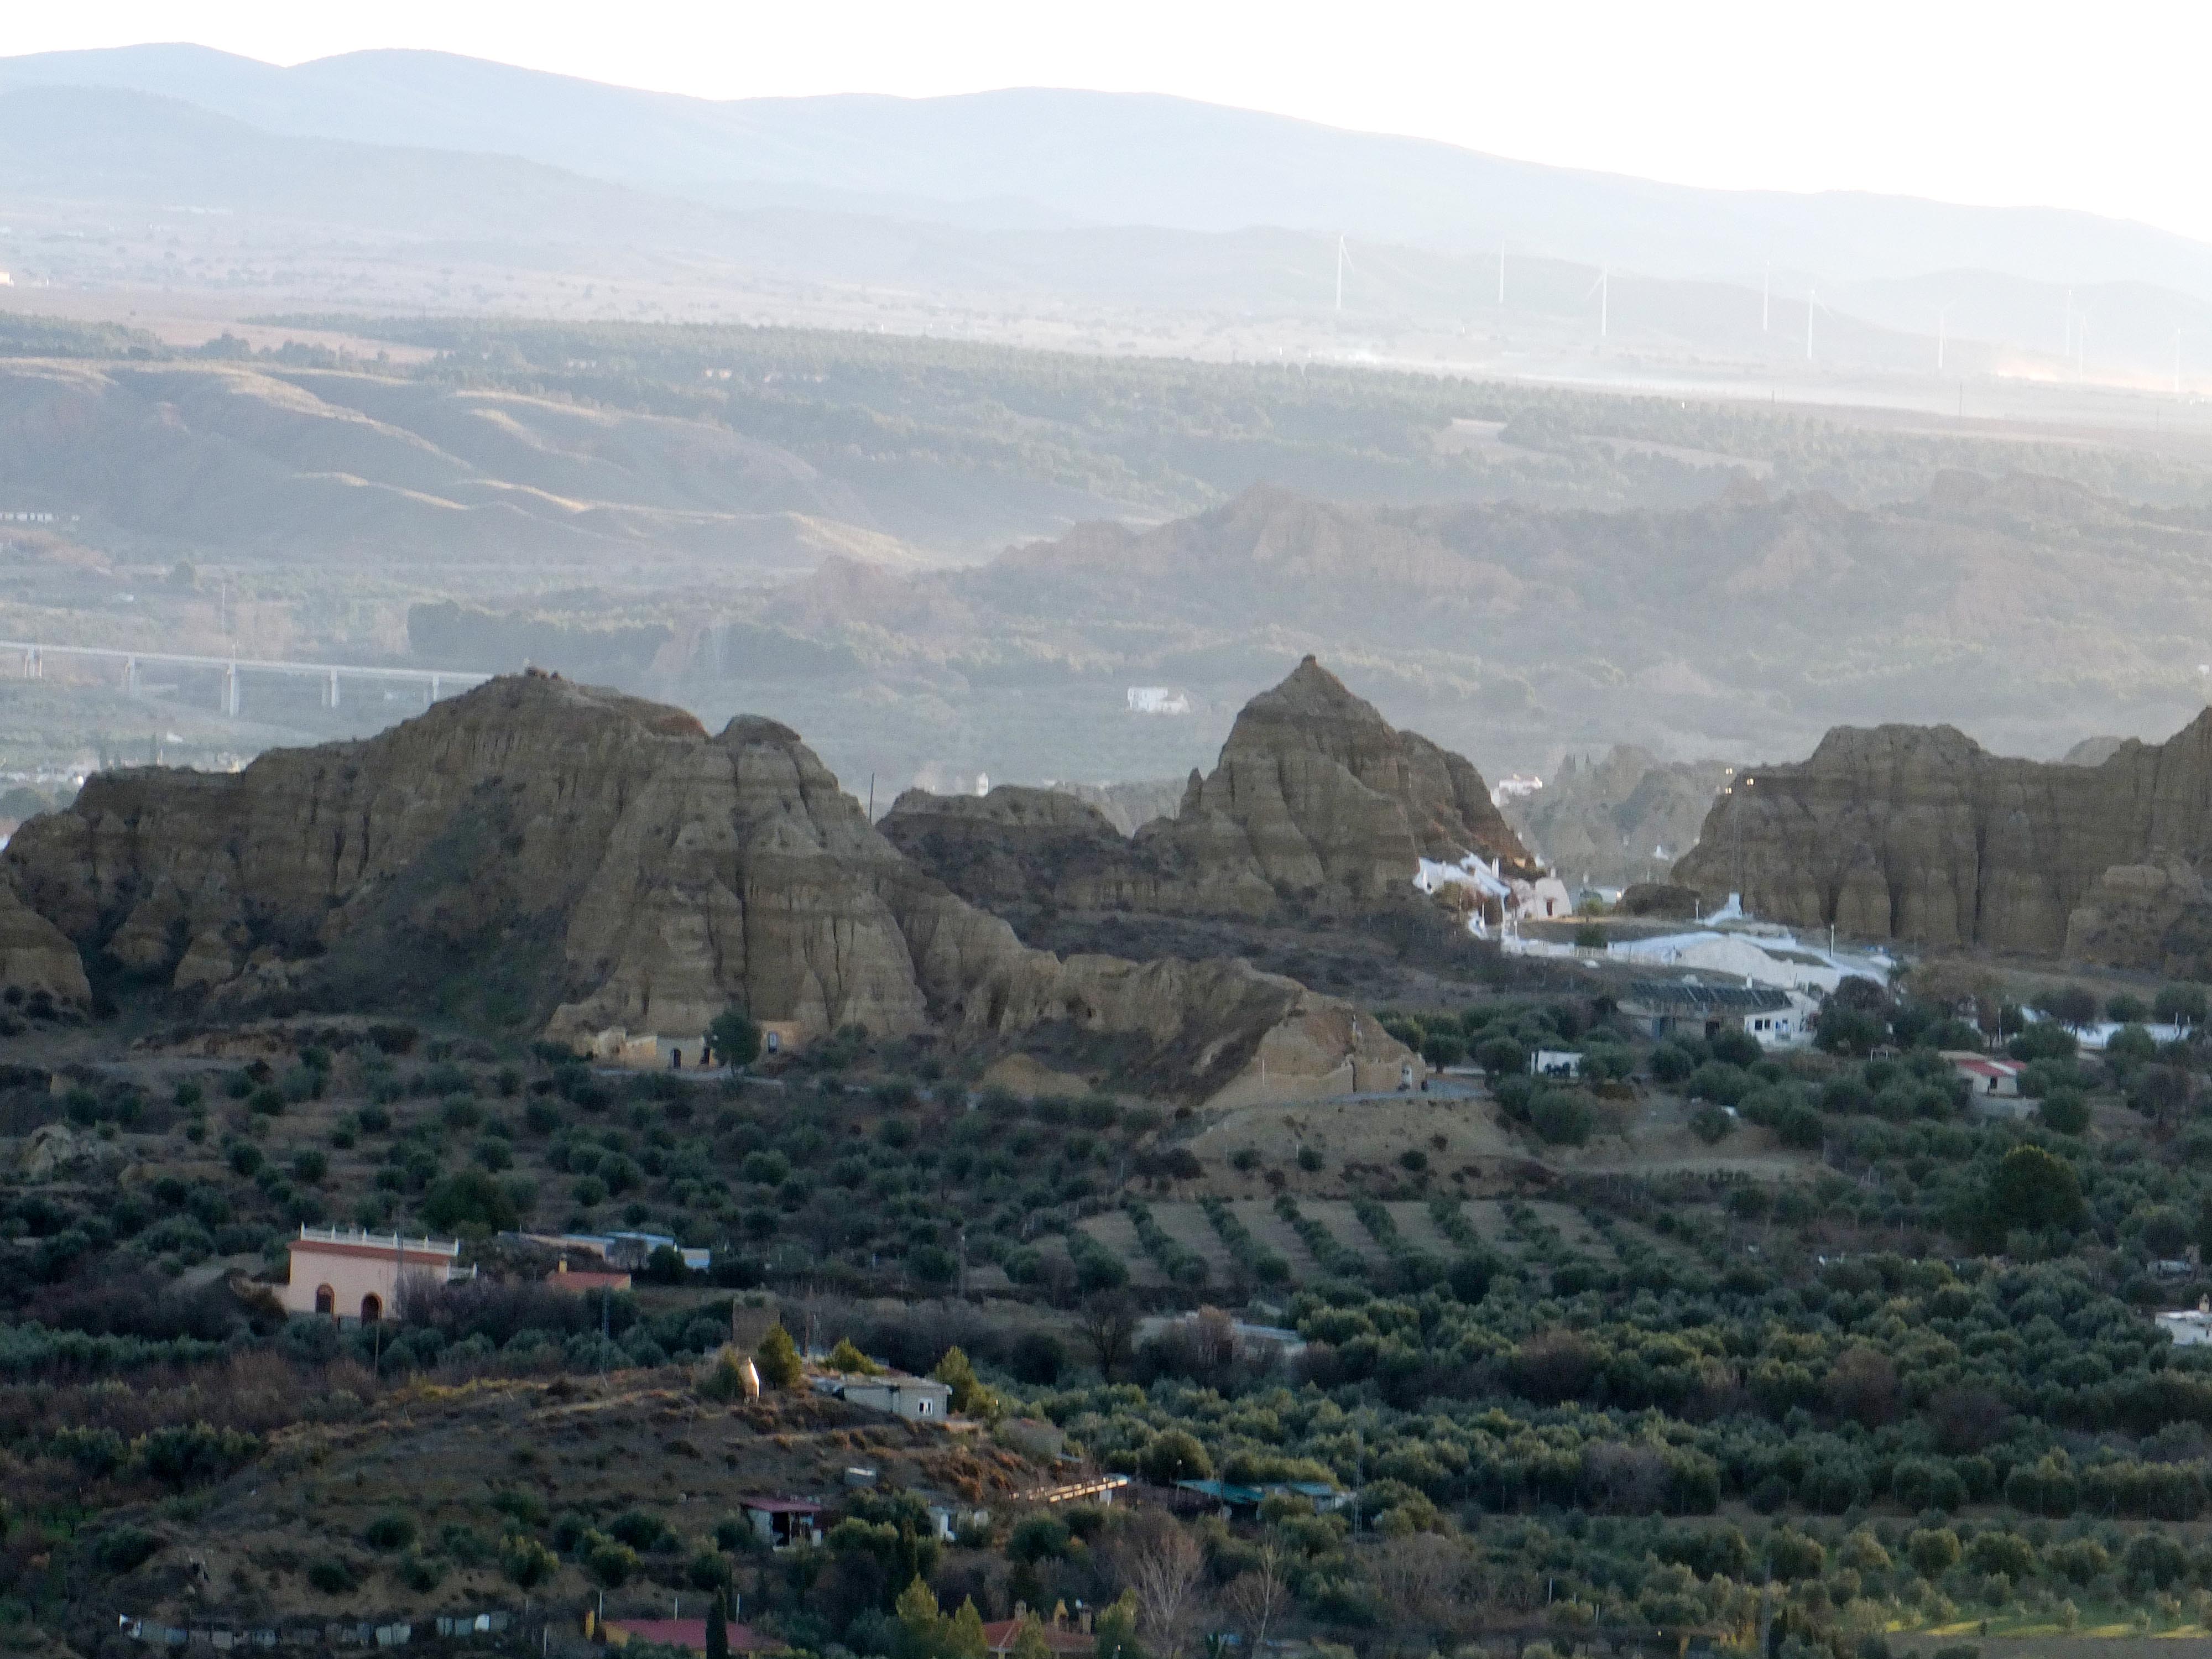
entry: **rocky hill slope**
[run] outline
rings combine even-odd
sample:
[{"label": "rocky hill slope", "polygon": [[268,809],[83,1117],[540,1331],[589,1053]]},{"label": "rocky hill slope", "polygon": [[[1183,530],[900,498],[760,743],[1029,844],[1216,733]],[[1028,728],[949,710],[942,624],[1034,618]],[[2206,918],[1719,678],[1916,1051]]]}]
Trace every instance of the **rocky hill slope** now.
[{"label": "rocky hill slope", "polygon": [[1739,888],[1759,914],[1801,925],[1833,924],[1846,933],[1937,946],[1976,946],[2181,973],[2206,965],[2212,918],[2198,875],[2212,849],[2212,710],[2160,745],[2130,740],[2095,767],[1994,757],[1952,726],[1833,730],[1805,763],[1747,769],[1713,805],[1696,848],[1676,866],[1674,878],[1713,900]]},{"label": "rocky hill slope", "polygon": [[1320,915],[1358,915],[1407,900],[1421,858],[1454,861],[1472,852],[1522,871],[1532,862],[1470,763],[1415,733],[1397,730],[1310,655],[1282,683],[1250,700],[1238,717],[1211,774],[1192,773],[1176,816],[1150,822],[1126,838],[1096,806],[1054,791],[1002,787],[984,797],[939,797],[918,790],[902,794],[882,827],[890,841],[973,902],[1264,918],[1293,908]]},{"label": "rocky hill slope", "polygon": [[1598,757],[1569,754],[1538,793],[1504,800],[1501,812],[1525,842],[1571,880],[1623,886],[1660,876],[1695,842],[1702,823],[1731,770],[1718,761],[1662,763],[1649,749],[1618,744]]},{"label": "rocky hill slope", "polygon": [[961,1044],[1015,1039],[1050,1026],[1113,1046],[1130,1070],[1182,1093],[1212,1094],[1265,1058],[1269,1075],[1328,1074],[1355,1057],[1395,1068],[1403,1051],[1352,1010],[1239,963],[1060,958],[1022,946],[1005,924],[962,902],[885,841],[793,731],[745,717],[712,737],[683,711],[533,673],[499,679],[372,739],[266,754],[236,775],[141,769],[94,777],[68,811],[25,824],[0,866],[33,922],[57,928],[100,970],[237,1006],[363,1008],[430,1002],[452,984],[495,979],[521,1018],[566,1040],[614,1027],[690,1036],[732,1005],[817,1036],[854,1022],[881,1036],[936,1031]]}]

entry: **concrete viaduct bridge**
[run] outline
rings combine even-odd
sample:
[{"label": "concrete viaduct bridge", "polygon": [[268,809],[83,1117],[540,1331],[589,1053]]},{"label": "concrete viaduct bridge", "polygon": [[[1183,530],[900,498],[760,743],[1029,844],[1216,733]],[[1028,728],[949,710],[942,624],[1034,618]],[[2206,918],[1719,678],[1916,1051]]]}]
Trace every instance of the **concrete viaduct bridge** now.
[{"label": "concrete viaduct bridge", "polygon": [[127,696],[139,694],[143,671],[147,665],[210,671],[215,675],[220,708],[226,715],[238,716],[242,704],[242,679],[247,673],[319,680],[323,707],[340,707],[342,681],[404,686],[420,690],[425,708],[451,691],[465,690],[486,682],[492,675],[477,672],[213,656],[132,649],[53,645],[37,641],[0,640],[0,661],[11,655],[18,661],[22,679],[43,679],[47,659],[81,660],[111,665]]}]

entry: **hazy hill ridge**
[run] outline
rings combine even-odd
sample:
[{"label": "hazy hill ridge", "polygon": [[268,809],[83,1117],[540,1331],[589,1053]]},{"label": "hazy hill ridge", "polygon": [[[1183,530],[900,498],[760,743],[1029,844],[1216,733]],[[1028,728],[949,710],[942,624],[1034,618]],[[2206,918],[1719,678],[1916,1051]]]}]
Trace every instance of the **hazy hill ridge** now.
[{"label": "hazy hill ridge", "polygon": [[1890,196],[1713,191],[1499,158],[1427,141],[1340,131],[1310,122],[1159,96],[1022,88],[927,100],[855,95],[717,102],[636,91],[428,52],[367,52],[280,69],[195,46],[154,46],[0,60],[0,84],[104,86],[161,94],[280,132],[385,144],[397,133],[426,147],[504,155],[720,205],[810,204],[978,224],[1144,224],[1212,233],[1271,225],[1446,248],[1493,250],[1502,238],[1523,250],[1662,276],[1755,273],[1768,260],[1842,279],[1899,277],[1960,266],[2057,282],[2149,281],[2212,299],[2212,248],[2148,227],[2049,209],[1976,209]]}]

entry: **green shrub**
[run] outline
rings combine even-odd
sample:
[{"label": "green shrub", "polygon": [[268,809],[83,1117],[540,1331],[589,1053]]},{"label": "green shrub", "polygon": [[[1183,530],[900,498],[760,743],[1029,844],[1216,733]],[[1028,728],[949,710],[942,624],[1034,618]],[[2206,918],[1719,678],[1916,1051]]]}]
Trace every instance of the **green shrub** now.
[{"label": "green shrub", "polygon": [[149,1530],[126,1524],[102,1534],[94,1547],[95,1559],[103,1569],[116,1574],[129,1572],[157,1553],[165,1541]]},{"label": "green shrub", "polygon": [[2088,1127],[2091,1114],[2085,1097],[2078,1089],[2062,1087],[2053,1090],[2044,1097],[2039,1106],[2039,1116],[2045,1126],[2059,1133],[2078,1135]]},{"label": "green shrub", "polygon": [[1578,1091],[1562,1089],[1540,1089],[1529,1104],[1529,1121],[1540,1137],[1548,1144],[1579,1146],[1586,1143],[1595,1124],[1595,1113],[1589,1099]]},{"label": "green shrub", "polygon": [[605,1535],[591,1534],[586,1537],[580,1555],[585,1570],[606,1588],[619,1588],[638,1571],[641,1565],[639,1554],[634,1548]]},{"label": "green shrub", "polygon": [[1710,1102],[1699,1105],[1690,1115],[1687,1125],[1700,1141],[1710,1146],[1717,1143],[1729,1134],[1735,1126],[1735,1119],[1723,1105]]},{"label": "green shrub", "polygon": [[321,1557],[311,1563],[307,1569],[307,1577],[312,1587],[325,1595],[343,1595],[358,1587],[358,1575],[350,1563],[339,1557]]},{"label": "green shrub", "polygon": [[397,1510],[386,1512],[373,1519],[364,1529],[363,1538],[372,1547],[386,1552],[404,1550],[416,1543],[419,1534],[417,1524],[411,1516]]}]

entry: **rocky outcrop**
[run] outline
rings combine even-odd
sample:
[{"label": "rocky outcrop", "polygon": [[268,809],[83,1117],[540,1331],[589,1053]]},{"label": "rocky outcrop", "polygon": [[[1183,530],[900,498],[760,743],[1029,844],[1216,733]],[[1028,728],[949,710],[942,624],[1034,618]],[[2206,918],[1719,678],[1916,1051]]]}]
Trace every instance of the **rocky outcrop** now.
[{"label": "rocky outcrop", "polygon": [[984,796],[935,794],[922,789],[908,790],[898,798],[879,827],[895,847],[969,901],[992,909],[1057,903],[1080,908],[1158,908],[1161,886],[1158,864],[1139,851],[1097,807],[1056,789],[1000,786]]},{"label": "rocky outcrop", "polygon": [[[135,976],[236,1007],[360,1009],[429,1002],[441,987],[495,985],[563,1039],[610,1028],[692,1036],[732,1005],[817,1035],[854,1022],[882,1035],[939,1030],[970,1042],[1016,1036],[1050,1024],[1127,1041],[1137,1060],[1180,1091],[1208,1093],[1250,1064],[1272,1030],[1340,1021],[1341,1006],[1237,962],[1129,963],[1101,957],[1059,958],[1023,947],[1005,924],[963,902],[888,843],[793,731],[742,716],[711,738],[687,713],[533,673],[499,679],[372,739],[267,753],[235,775],[140,769],[95,776],[70,810],[27,825],[0,862],[27,915]],[[1387,1060],[1396,1045],[1363,1028],[1356,1040]]]},{"label": "rocky outcrop", "polygon": [[1937,946],[1969,946],[2183,972],[2203,957],[2204,902],[2197,879],[2212,850],[2212,710],[2161,745],[2128,741],[2097,766],[1996,757],[1953,727],[1838,728],[1801,764],[1747,769],[1715,804],[1695,849],[1675,866],[1674,878],[1714,902],[1739,889],[1757,914],[1801,925],[1833,925],[1848,934]]},{"label": "rocky outcrop", "polygon": [[1647,749],[1622,744],[1594,758],[1569,754],[1540,790],[1504,801],[1502,815],[1534,852],[1571,880],[1623,887],[1659,878],[1693,845],[1715,796],[1734,770],[1718,761],[1664,763]]},{"label": "rocky outcrop", "polygon": [[1407,902],[1420,859],[1455,862],[1470,854],[1500,861],[1510,873],[1534,873],[1528,853],[1492,804],[1486,784],[1471,763],[1413,733],[1396,730],[1309,655],[1283,683],[1254,698],[1238,715],[1212,774],[1192,773],[1176,817],[1150,822],[1125,841],[1100,811],[1057,792],[1002,787],[981,799],[936,797],[915,790],[901,797],[883,826],[894,843],[972,902],[987,905],[1050,902],[1077,909],[1126,909],[1261,919],[1295,907],[1313,914],[1350,916]]},{"label": "rocky outcrop", "polygon": [[58,1008],[82,1010],[90,1002],[90,991],[83,964],[74,945],[58,927],[24,905],[4,884],[0,884],[0,997],[10,1006],[48,1005]]}]

